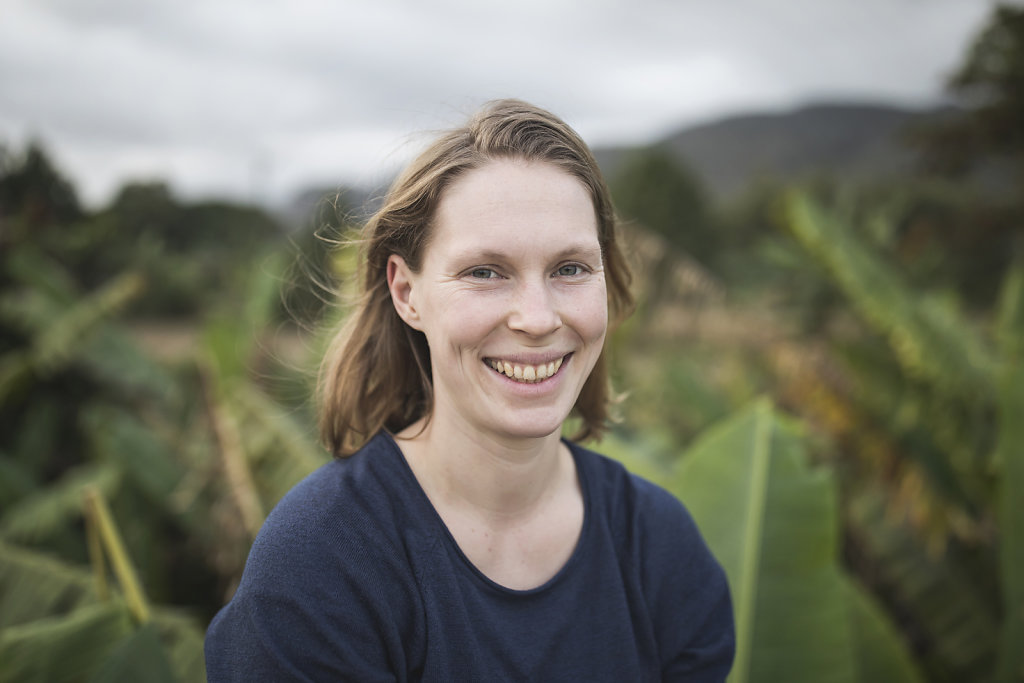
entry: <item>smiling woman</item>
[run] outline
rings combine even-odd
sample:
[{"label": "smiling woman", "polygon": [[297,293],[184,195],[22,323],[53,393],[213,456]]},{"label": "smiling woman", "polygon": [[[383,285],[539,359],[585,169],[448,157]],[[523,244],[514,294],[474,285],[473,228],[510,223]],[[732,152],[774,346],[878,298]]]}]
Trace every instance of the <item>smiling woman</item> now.
[{"label": "smiling woman", "polygon": [[324,360],[321,387],[323,436],[337,457],[292,490],[271,513],[254,544],[238,592],[210,625],[206,648],[209,680],[437,680],[721,681],[726,677],[733,655],[732,613],[725,578],[681,503],[663,490],[626,472],[621,466],[560,436],[564,421],[575,412],[583,423],[577,439],[599,436],[605,427],[610,397],[603,348],[609,325],[630,310],[629,274],[616,241],[615,220],[606,188],[588,148],[562,120],[525,102],[493,102],[464,126],[441,137],[395,181],[381,209],[366,225],[363,297]]},{"label": "smiling woman", "polygon": [[[593,205],[583,184],[551,164],[497,159],[459,179],[448,189],[435,214],[432,239],[417,273],[399,255],[389,257],[388,280],[395,307],[407,326],[424,333],[430,353],[433,393],[432,411],[401,434],[411,436],[426,428],[460,442],[470,435],[505,445],[509,439],[546,437],[558,432],[600,356],[608,321],[606,285]],[[558,371],[548,376],[547,365],[558,363]],[[503,374],[493,371],[500,362]]]}]

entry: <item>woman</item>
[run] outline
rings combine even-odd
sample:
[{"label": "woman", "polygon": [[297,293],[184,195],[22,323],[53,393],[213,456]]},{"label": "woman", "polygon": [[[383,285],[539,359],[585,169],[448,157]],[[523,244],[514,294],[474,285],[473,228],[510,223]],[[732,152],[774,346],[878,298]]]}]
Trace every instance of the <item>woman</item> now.
[{"label": "woman", "polygon": [[297,485],[271,513],[253,546],[238,592],[210,625],[206,646],[209,680],[497,681],[520,680],[563,681],[724,680],[734,648],[731,607],[725,578],[682,505],[668,493],[559,435],[570,413],[580,418],[577,440],[602,434],[611,397],[603,353],[609,317],[616,322],[631,308],[628,271],[618,245],[610,197],[593,157],[575,132],[553,115],[521,101],[493,102],[462,127],[441,137],[400,176],[366,229],[366,272],[362,299],[325,358],[321,380],[323,437],[338,458]]}]

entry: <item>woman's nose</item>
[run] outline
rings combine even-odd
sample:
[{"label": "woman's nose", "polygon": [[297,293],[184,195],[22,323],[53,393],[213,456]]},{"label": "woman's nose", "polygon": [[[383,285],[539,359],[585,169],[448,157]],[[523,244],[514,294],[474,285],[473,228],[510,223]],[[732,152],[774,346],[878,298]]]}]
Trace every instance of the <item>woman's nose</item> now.
[{"label": "woman's nose", "polygon": [[551,290],[544,284],[524,283],[519,287],[509,316],[508,323],[510,328],[530,335],[540,337],[551,333],[562,327],[562,321],[559,314]]}]

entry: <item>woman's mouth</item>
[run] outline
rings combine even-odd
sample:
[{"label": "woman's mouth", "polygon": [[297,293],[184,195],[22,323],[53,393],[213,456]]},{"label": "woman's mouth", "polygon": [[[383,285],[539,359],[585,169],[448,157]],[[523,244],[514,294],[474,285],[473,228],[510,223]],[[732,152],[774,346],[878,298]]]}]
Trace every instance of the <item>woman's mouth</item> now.
[{"label": "woman's mouth", "polygon": [[564,362],[571,354],[566,355],[550,362],[535,365],[492,358],[485,359],[485,363],[489,365],[493,370],[515,381],[525,383],[538,383],[555,376]]}]

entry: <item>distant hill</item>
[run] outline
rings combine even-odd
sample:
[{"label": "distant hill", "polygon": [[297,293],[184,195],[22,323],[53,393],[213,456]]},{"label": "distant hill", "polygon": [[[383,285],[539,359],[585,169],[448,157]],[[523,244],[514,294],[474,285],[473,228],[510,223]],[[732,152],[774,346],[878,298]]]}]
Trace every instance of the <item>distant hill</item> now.
[{"label": "distant hill", "polygon": [[[916,155],[903,139],[909,128],[950,111],[941,109],[915,110],[880,104],[818,104],[780,113],[761,113],[738,115],[685,129],[660,141],[702,178],[711,192],[720,198],[733,196],[761,177],[790,180],[826,173],[854,179],[883,178],[912,173]],[[594,152],[606,175],[612,179],[631,148],[598,149]]]},{"label": "distant hill", "polygon": [[[913,173],[917,153],[905,142],[905,133],[913,127],[950,113],[950,108],[912,109],[885,104],[822,103],[783,112],[741,114],[686,128],[660,141],[703,180],[710,192],[719,199],[733,198],[761,177],[787,182],[824,173],[850,179],[884,179]],[[325,195],[336,194],[337,188],[330,192],[320,188],[300,194],[283,213],[288,224],[301,224]],[[607,178],[612,179],[634,147],[595,148],[595,155]],[[379,198],[382,187],[373,192],[359,188],[344,188],[342,198],[347,207],[354,209],[353,218],[367,215],[370,198]]]}]

